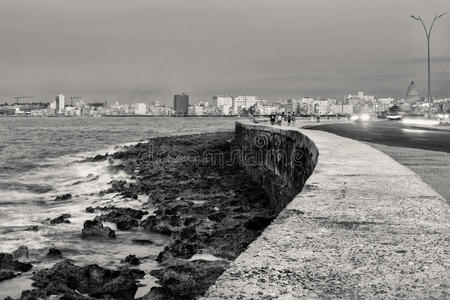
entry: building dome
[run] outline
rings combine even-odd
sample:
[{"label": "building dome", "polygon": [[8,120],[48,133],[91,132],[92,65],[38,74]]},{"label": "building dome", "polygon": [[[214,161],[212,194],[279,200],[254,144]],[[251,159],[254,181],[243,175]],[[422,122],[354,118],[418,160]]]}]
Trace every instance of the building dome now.
[{"label": "building dome", "polygon": [[415,102],[420,100],[419,95],[418,89],[416,85],[415,86],[414,81],[411,81],[411,83],[408,87],[407,91],[406,100],[409,102]]}]

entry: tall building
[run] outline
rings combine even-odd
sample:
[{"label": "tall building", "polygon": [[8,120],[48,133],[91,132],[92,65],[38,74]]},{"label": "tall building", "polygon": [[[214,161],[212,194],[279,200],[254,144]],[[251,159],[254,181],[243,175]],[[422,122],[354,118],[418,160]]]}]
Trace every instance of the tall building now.
[{"label": "tall building", "polygon": [[56,96],[56,113],[58,114],[62,114],[64,111],[65,106],[64,95],[62,94]]},{"label": "tall building", "polygon": [[176,114],[183,115],[187,115],[189,111],[189,96],[186,94],[184,93],[180,95],[174,95],[174,110]]}]

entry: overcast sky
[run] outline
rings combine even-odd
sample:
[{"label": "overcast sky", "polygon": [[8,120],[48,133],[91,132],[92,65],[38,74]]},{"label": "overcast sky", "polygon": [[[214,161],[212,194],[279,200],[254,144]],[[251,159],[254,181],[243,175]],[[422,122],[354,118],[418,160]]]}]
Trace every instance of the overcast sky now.
[{"label": "overcast sky", "polygon": [[[362,90],[377,96],[404,97],[409,81],[415,80],[422,97],[426,95],[426,41],[423,29],[419,23],[410,18],[410,14],[419,14],[429,23],[435,14],[450,10],[450,0],[382,0],[372,1],[350,0],[96,0],[0,0],[0,102],[13,100],[13,96],[31,95],[53,98],[58,92],[70,96],[83,96],[89,100],[104,100],[128,102],[158,100],[170,104],[175,93],[185,92],[191,95],[191,102],[210,99],[217,94],[244,94],[272,100],[281,98],[307,96],[339,97]],[[450,14],[436,23],[432,37],[432,84],[434,96],[450,96]]]}]

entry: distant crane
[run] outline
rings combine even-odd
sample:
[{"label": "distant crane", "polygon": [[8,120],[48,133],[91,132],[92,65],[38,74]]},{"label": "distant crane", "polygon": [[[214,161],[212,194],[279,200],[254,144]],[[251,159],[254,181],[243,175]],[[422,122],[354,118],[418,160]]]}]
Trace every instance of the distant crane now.
[{"label": "distant crane", "polygon": [[35,97],[33,96],[17,96],[19,97],[14,97],[16,100],[16,104],[18,104],[20,99],[33,98]]},{"label": "distant crane", "polygon": [[68,98],[72,99],[71,100],[71,105],[73,108],[73,99],[81,99],[84,97],[74,96],[73,96]]}]

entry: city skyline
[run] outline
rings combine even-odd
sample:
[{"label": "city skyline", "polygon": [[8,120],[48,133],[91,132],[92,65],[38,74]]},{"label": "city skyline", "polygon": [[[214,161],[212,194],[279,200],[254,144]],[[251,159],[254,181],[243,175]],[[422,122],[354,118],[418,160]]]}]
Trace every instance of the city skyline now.
[{"label": "city skyline", "polygon": [[[0,90],[1,100],[24,95],[35,95],[52,99],[55,94],[82,95],[87,98],[131,103],[144,99],[158,100],[166,104],[172,103],[174,93],[185,92],[198,101],[210,99],[212,95],[231,94],[258,94],[262,99],[291,98],[300,96],[341,97],[352,91],[362,90],[384,97],[404,98],[409,81],[414,80],[422,97],[426,92],[426,46],[421,29],[408,17],[412,14],[420,14],[428,24],[436,13],[450,9],[446,1],[380,1],[367,3],[354,0],[345,0],[339,3],[300,1],[191,1],[187,4],[181,1],[135,1],[131,3],[120,1],[99,1],[83,5],[79,2],[46,0],[35,3],[20,1],[4,1],[0,15],[0,32],[3,38],[1,59]],[[444,34],[450,29],[450,21],[445,18],[433,30],[432,59],[433,97],[450,97],[450,43]],[[21,15],[34,16],[24,20]]]}]

